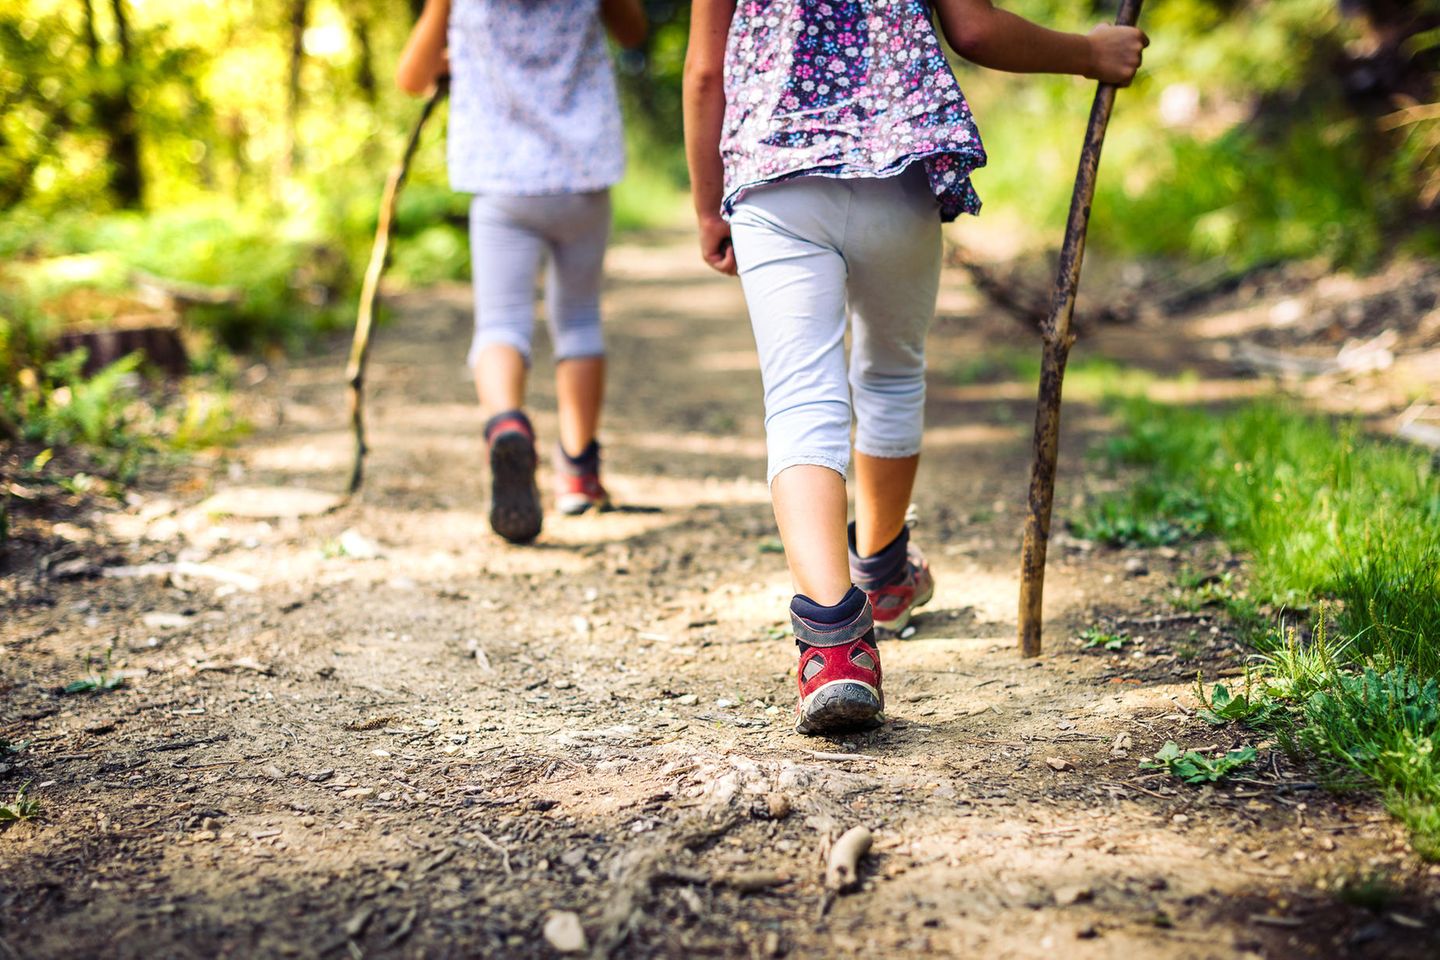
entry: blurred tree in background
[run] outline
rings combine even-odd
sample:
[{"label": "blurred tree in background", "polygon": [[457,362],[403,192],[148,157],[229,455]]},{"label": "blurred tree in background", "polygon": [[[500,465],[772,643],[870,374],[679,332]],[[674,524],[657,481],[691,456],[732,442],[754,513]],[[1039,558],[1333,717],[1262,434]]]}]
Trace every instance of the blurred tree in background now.
[{"label": "blurred tree in background", "polygon": [[[354,277],[374,226],[379,188],[417,106],[397,93],[389,77],[420,0],[13,0],[0,8],[0,350],[0,399],[13,423],[25,392],[43,389],[47,348],[67,331],[155,320],[154,298],[141,296],[147,280],[219,291],[196,299],[169,292],[190,326],[231,348],[297,346],[347,315]],[[1367,267],[1399,252],[1434,249],[1440,206],[1440,0],[1149,0],[1143,20],[1154,41],[1142,76],[1122,100],[1107,146],[1092,236],[1096,245],[1125,255],[1224,259],[1237,268],[1278,259],[1321,257],[1336,265]],[[976,175],[990,227],[959,226],[961,240],[1007,233],[1020,248],[1057,243],[1092,86],[1070,78],[1005,76],[960,64],[959,71],[989,148],[991,165]],[[679,92],[690,6],[682,0],[647,0],[655,26],[646,52],[618,56],[632,155],[631,174],[616,192],[617,224],[623,229],[685,222]],[[409,284],[464,276],[469,268],[463,226],[466,203],[445,186],[441,121],[428,133],[402,204],[392,278]],[[1008,7],[1046,24],[1080,30],[1114,15],[1111,2],[1010,0]],[[200,348],[190,358],[202,370],[223,368],[222,354]]]}]

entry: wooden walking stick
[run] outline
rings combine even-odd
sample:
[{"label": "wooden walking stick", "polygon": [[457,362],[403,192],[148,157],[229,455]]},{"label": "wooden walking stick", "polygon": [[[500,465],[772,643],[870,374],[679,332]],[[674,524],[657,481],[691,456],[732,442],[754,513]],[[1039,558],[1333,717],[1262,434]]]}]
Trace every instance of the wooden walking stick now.
[{"label": "wooden walking stick", "polygon": [[354,443],[354,455],[347,496],[357,493],[363,481],[363,462],[367,449],[364,432],[363,407],[363,391],[365,367],[368,357],[381,277],[388,262],[389,246],[398,197],[423,130],[436,105],[447,95],[448,79],[443,77],[425,101],[411,132],[400,160],[389,173],[382,195],[376,232],[360,295],[356,325],[346,370],[350,414]]},{"label": "wooden walking stick", "polygon": [[[1033,460],[1028,489],[1028,510],[1024,528],[1018,627],[1019,653],[1024,657],[1035,657],[1041,653],[1043,588],[1058,449],[1062,379],[1074,337],[1071,326],[1099,160],[1117,86],[1100,83],[1091,110],[1073,192],[1049,316],[1042,327],[1043,349],[1033,443]],[[1138,19],[1141,0],[1122,0],[1115,24],[1132,27]]]}]

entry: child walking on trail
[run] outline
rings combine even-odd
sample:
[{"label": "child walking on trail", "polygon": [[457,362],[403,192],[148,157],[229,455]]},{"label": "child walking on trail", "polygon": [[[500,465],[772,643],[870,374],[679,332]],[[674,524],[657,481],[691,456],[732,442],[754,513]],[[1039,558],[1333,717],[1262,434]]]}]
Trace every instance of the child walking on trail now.
[{"label": "child walking on trail", "polygon": [[396,80],[403,90],[419,96],[448,74],[451,78],[447,159],[452,188],[473,194],[469,218],[476,327],[468,358],[483,415],[491,470],[490,526],[509,542],[528,543],[539,534],[542,524],[534,430],[523,409],[526,377],[531,363],[535,280],[542,260],[547,259],[547,314],[556,362],[559,432],[555,463],[557,510],[566,515],[609,506],[600,477],[600,447],[597,435],[606,372],[598,302],[611,219],[609,188],[623,176],[624,147],[616,84],[604,33],[632,49],[644,41],[648,23],[637,0],[428,0],[399,60]]},{"label": "child walking on trail", "polygon": [[[1054,32],[976,0],[694,0],[684,91],[686,142],[703,259],[715,269],[741,278],[758,350],[764,388],[769,480],[773,506],[795,590],[789,609],[799,653],[797,731],[825,735],[875,725],[884,707],[877,636],[900,631],[935,592],[931,572],[904,525],[920,452],[925,391],[924,340],[938,294],[942,223],[980,208],[969,174],[987,161],[972,116],[935,34],[932,13],[952,48],[979,65],[1008,71],[1069,73],[1125,85],[1138,68],[1147,38],[1134,28],[1099,25],[1087,35]],[[847,526],[846,477],[854,412],[855,522]],[[848,372],[843,341],[848,317],[853,332]]]}]

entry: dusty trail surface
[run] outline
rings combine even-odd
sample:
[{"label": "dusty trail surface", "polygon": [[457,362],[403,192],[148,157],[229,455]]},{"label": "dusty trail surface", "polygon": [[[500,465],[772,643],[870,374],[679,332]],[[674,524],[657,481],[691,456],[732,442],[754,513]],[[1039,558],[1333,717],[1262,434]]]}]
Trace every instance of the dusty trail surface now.
[{"label": "dusty trail surface", "polygon": [[[1249,735],[1196,720],[1193,678],[1234,672],[1239,655],[1223,624],[1167,603],[1180,565],[1225,567],[1219,549],[1119,554],[1059,538],[1052,549],[1046,657],[1023,663],[1013,653],[1018,533],[1032,398],[1022,383],[957,383],[942,373],[1020,337],[952,276],[942,296],[916,538],[929,552],[940,588],[912,638],[883,644],[890,721],[880,731],[829,742],[791,732],[793,648],[783,633],[788,584],[766,499],[758,377],[737,285],[702,271],[685,238],[617,247],[608,302],[613,386],[605,433],[608,480],[623,510],[548,524],[533,548],[506,547],[487,530],[479,423],[462,365],[470,325],[465,290],[433,290],[396,300],[397,321],[378,333],[371,402],[373,453],[361,502],[323,512],[344,481],[348,460],[338,348],[256,389],[262,429],[204,482],[141,492],[123,510],[80,515],[46,534],[65,543],[61,561],[6,572],[0,735],[27,746],[0,761],[0,799],[27,782],[44,815],[0,833],[0,956],[549,956],[577,932],[555,913],[576,913],[592,956],[1436,957],[1436,876],[1414,860],[1377,803],[1331,798],[1269,746],[1241,782],[1195,789],[1136,769],[1162,743],[1229,749]],[[828,842],[856,823],[875,831],[860,891],[827,901],[820,881]],[[1081,454],[1105,420],[1078,402],[1067,413],[1058,530],[1069,498],[1107,482]],[[1111,335],[1111,347],[1172,371],[1184,361],[1168,334],[1141,327]],[[1072,637],[1095,623],[1124,626],[1137,640],[1119,653],[1080,650]],[[59,694],[108,650],[116,690]],[[555,438],[547,358],[532,389],[542,438]],[[1366,899],[1365,877],[1400,878],[1400,891]]]}]

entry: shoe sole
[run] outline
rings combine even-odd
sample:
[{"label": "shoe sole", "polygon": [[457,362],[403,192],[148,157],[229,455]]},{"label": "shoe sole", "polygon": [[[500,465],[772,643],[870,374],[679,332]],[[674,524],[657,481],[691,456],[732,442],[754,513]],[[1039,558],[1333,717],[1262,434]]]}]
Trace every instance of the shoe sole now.
[{"label": "shoe sole", "polygon": [[934,584],[932,580],[929,590],[922,596],[918,596],[901,615],[894,620],[884,623],[876,621],[874,625],[877,634],[884,636],[896,636],[907,627],[918,608],[930,602],[934,595]]},{"label": "shoe sole", "polygon": [[883,705],[877,692],[867,684],[853,680],[837,680],[823,686],[811,693],[802,703],[795,729],[798,733],[809,735],[840,733],[874,728],[882,722]]},{"label": "shoe sole", "polygon": [[531,543],[541,531],[542,512],[535,480],[535,458],[532,441],[520,433],[507,433],[495,438],[491,445],[490,456],[492,487],[490,522],[492,529],[507,541],[519,544]]},{"label": "shoe sole", "polygon": [[565,495],[557,499],[557,512],[566,516],[579,516],[593,509],[597,513],[606,512],[612,509],[611,502],[608,497],[600,500],[593,500],[587,497]]}]

